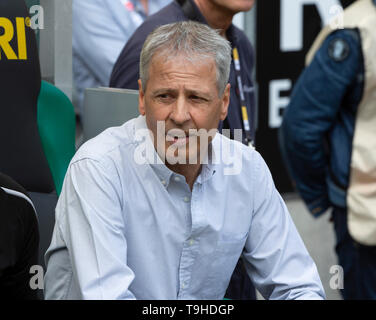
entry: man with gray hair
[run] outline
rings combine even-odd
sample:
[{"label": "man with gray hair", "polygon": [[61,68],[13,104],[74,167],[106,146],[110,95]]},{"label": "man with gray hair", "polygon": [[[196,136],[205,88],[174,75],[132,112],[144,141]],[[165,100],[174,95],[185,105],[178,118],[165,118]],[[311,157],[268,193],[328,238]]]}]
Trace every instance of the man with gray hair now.
[{"label": "man with gray hair", "polygon": [[[259,154],[253,149],[217,133],[218,124],[227,114],[231,86],[227,83],[231,59],[231,48],[228,42],[215,31],[198,22],[180,22],[160,27],[150,34],[144,45],[140,59],[139,102],[140,117],[126,122],[123,126],[108,129],[82,146],[70,163],[56,210],[56,222],[52,242],[46,254],[47,270],[45,281],[46,299],[222,299],[239,257],[243,256],[248,274],[264,297],[270,299],[323,299],[325,295],[314,263],[308,253],[293,223],[284,203],[274,186],[269,170]],[[240,158],[241,162],[240,170],[232,170]]]},{"label": "man with gray hair", "polygon": [[[220,35],[228,40],[232,46],[233,55],[228,82],[230,83],[230,101],[226,118],[219,122],[218,129],[221,134],[223,129],[230,132],[230,139],[235,138],[235,129],[242,129],[242,140],[245,145],[254,144],[256,131],[256,113],[255,92],[252,77],[254,66],[254,50],[246,34],[232,23],[234,17],[237,13],[249,11],[255,5],[255,0],[175,0],[161,10],[147,18],[141,26],[137,29],[126,43],[115,64],[111,76],[109,86],[119,88],[138,89],[140,54],[144,43],[148,35],[159,26],[176,22],[189,20],[204,23],[216,30],[220,30]],[[231,299],[256,300],[255,288],[249,279],[241,258],[235,268],[227,290],[225,297]]]}]

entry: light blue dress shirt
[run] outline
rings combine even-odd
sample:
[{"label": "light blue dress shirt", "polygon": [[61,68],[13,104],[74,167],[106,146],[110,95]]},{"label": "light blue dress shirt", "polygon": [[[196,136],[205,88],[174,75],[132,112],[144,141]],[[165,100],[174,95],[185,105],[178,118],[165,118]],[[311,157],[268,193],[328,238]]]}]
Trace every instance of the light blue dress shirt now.
[{"label": "light blue dress shirt", "polygon": [[[217,133],[211,145],[212,155],[202,169],[191,191],[184,177],[171,171],[163,164],[153,164],[149,157],[142,165],[139,160],[148,150],[144,145],[152,146],[150,137],[142,140],[136,132],[146,129],[145,117],[141,116],[118,127],[108,129],[82,146],[71,161],[56,209],[56,222],[51,244],[46,254],[47,270],[45,278],[45,294],[47,299],[222,299],[238,259],[242,255],[249,275],[257,288],[266,299],[323,299],[325,295],[315,264],[308,253],[296,229],[284,203],[274,186],[271,175],[261,156],[254,150]],[[222,161],[222,152],[230,148],[241,164],[241,170],[236,173],[226,170],[234,164]]]},{"label": "light blue dress shirt", "polygon": [[[108,87],[112,69],[121,51],[132,34],[145,19],[146,15],[141,4],[138,0],[73,0],[73,71],[75,88],[74,99],[74,103],[82,115],[83,108],[84,90],[87,88],[95,88],[101,86]],[[148,0],[148,11],[149,15],[156,12],[171,2],[171,0]]]}]

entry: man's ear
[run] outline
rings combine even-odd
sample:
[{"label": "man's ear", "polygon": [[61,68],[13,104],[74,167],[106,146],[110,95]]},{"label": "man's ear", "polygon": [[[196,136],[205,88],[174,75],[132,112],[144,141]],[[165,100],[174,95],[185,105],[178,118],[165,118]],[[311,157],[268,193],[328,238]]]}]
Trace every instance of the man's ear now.
[{"label": "man's ear", "polygon": [[220,118],[222,121],[227,117],[229,104],[230,100],[230,89],[231,85],[228,83],[225,88],[222,98],[222,105],[221,109]]},{"label": "man's ear", "polygon": [[139,111],[141,115],[145,115],[145,95],[143,90],[142,85],[141,79],[138,80],[139,90]]}]

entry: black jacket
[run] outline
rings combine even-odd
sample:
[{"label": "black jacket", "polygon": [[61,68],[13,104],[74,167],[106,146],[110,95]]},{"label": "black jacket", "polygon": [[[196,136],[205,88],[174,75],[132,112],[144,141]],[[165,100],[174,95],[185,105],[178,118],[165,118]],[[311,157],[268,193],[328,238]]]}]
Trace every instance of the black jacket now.
[{"label": "black jacket", "polygon": [[29,284],[31,277],[30,270],[31,266],[38,264],[39,231],[37,217],[31,202],[26,199],[27,195],[25,190],[11,179],[0,173],[0,300],[7,299],[37,299],[37,290],[32,290]]}]

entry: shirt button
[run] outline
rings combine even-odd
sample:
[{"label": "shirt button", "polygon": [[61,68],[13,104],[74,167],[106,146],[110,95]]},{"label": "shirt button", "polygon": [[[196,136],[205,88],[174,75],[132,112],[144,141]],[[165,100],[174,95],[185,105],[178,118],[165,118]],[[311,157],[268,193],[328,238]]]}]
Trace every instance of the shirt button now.
[{"label": "shirt button", "polygon": [[180,177],[175,176],[174,179],[176,182],[180,182]]},{"label": "shirt button", "polygon": [[184,197],[183,201],[184,199],[184,202],[188,203],[190,200],[190,198],[188,197]]},{"label": "shirt button", "polygon": [[191,247],[194,243],[194,240],[192,238],[189,242],[189,244]]},{"label": "shirt button", "polygon": [[166,186],[166,184],[167,184],[165,180],[163,180],[161,181],[162,185]]}]

